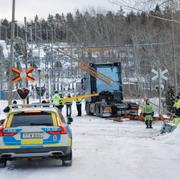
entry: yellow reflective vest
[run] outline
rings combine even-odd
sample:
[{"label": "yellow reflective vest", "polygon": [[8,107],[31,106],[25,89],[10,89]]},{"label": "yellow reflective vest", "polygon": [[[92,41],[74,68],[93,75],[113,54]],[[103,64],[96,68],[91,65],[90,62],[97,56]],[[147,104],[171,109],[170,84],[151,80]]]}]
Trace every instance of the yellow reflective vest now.
[{"label": "yellow reflective vest", "polygon": [[53,104],[58,105],[60,104],[60,100],[61,98],[59,94],[57,93],[55,93],[52,97],[51,99]]}]

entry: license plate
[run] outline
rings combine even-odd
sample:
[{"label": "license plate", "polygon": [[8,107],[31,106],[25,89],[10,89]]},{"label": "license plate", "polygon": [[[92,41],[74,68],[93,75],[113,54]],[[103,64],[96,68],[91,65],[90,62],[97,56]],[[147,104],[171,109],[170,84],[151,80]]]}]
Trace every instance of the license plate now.
[{"label": "license plate", "polygon": [[22,137],[20,138],[25,139],[39,139],[43,138],[43,132],[29,132],[25,133],[22,133]]}]

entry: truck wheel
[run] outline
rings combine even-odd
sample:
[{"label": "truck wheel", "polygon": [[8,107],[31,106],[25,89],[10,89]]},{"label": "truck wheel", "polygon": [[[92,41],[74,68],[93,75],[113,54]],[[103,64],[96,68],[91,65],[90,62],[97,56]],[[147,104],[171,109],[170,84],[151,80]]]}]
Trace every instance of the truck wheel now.
[{"label": "truck wheel", "polygon": [[5,168],[7,164],[7,161],[5,160],[0,160],[0,168]]},{"label": "truck wheel", "polygon": [[90,104],[88,103],[87,102],[85,106],[86,114],[89,115],[93,115],[90,111]]},{"label": "truck wheel", "polygon": [[96,104],[95,108],[96,116],[101,117],[102,116],[101,113],[101,105],[100,104]]},{"label": "truck wheel", "polygon": [[99,111],[98,104],[96,104],[95,107],[95,115],[98,116],[99,116]]}]

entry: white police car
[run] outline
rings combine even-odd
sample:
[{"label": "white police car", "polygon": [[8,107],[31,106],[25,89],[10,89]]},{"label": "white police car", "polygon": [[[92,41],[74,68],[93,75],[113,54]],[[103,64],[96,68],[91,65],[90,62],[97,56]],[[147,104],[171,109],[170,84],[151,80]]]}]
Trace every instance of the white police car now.
[{"label": "white police car", "polygon": [[[35,158],[53,158],[62,160],[62,165],[69,166],[72,164],[72,135],[71,130],[68,125],[65,121],[62,115],[56,108],[52,107],[24,107],[22,108],[13,109],[8,115],[6,119],[0,127],[0,167],[5,167],[8,160],[14,160],[22,158],[26,158],[30,159]],[[67,120],[72,121],[72,117]]]}]

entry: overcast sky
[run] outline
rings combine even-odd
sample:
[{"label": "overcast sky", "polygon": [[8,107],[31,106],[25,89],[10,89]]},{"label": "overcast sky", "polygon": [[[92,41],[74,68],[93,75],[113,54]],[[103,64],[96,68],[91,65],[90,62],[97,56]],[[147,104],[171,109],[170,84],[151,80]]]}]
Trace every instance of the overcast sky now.
[{"label": "overcast sky", "polygon": [[[110,10],[115,11],[120,8],[119,7],[110,3],[109,4],[109,0],[16,0],[16,4],[15,19],[22,22],[25,16],[29,19],[33,19],[33,18],[36,14],[40,17],[42,17],[47,18],[48,14],[50,14],[54,15],[57,13],[61,14],[62,13],[73,12],[77,9],[83,10],[92,8],[92,7],[97,10]],[[6,18],[11,21],[12,12],[11,14],[12,8],[12,1],[14,0],[0,0],[0,19]]]}]

